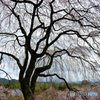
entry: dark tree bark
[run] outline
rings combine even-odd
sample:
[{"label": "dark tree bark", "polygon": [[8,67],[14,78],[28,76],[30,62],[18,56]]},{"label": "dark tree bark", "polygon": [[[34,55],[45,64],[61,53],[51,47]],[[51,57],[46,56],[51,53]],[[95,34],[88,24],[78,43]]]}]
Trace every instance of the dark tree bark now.
[{"label": "dark tree bark", "polygon": [[34,100],[34,95],[31,90],[30,86],[24,81],[20,81],[21,89],[25,100]]}]

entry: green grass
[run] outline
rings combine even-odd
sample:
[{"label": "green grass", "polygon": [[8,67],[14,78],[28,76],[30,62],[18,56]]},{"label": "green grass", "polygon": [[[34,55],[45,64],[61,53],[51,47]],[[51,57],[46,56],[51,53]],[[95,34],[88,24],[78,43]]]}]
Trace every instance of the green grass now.
[{"label": "green grass", "polygon": [[55,86],[57,90],[62,90],[63,91],[67,88],[65,83],[56,83]]},{"label": "green grass", "polygon": [[49,87],[50,89],[51,84],[49,83],[41,82],[37,82],[36,84],[35,91],[36,95],[38,93],[40,93],[48,89]]},{"label": "green grass", "polygon": [[67,88],[65,84],[66,83],[53,83],[43,82],[40,82],[36,83],[35,93],[37,94],[42,92],[50,88],[51,86],[58,90],[62,90],[62,91],[66,89]]},{"label": "green grass", "polygon": [[[35,93],[40,93],[48,89],[52,86],[57,90],[58,90],[64,91],[66,88],[67,90],[67,88],[66,84],[62,82],[63,83],[52,83],[52,84],[48,82],[43,82],[45,83],[39,82],[37,83],[36,84]],[[80,83],[69,83],[69,86],[76,88],[77,87],[82,87],[82,84]]]},{"label": "green grass", "polygon": [[70,86],[75,87],[82,87],[82,84],[80,83],[69,83]]},{"label": "green grass", "polygon": [[0,83],[2,85],[4,85],[4,87],[14,89],[12,88],[16,88],[20,89],[20,83],[18,82],[10,82],[8,83]]},{"label": "green grass", "polygon": [[[44,91],[48,89],[52,86],[53,87],[57,90],[65,91],[63,90],[67,89],[66,84],[62,82],[63,83],[57,83],[43,82],[38,82],[36,83],[35,92],[37,94],[42,93]],[[20,83],[18,82],[12,82],[8,83],[0,83],[0,84],[6,86],[4,87],[9,88],[14,89],[12,88],[22,89],[20,87]],[[82,85],[83,84],[75,83],[69,83],[70,86],[75,87],[81,87]]]}]

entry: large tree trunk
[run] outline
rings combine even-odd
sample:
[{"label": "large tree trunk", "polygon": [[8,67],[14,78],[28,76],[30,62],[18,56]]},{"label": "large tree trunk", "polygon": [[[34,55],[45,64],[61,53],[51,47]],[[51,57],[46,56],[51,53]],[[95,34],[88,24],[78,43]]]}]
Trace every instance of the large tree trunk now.
[{"label": "large tree trunk", "polygon": [[[20,70],[19,79],[20,84],[21,88],[24,98],[24,100],[35,100],[34,91],[35,91],[35,87],[36,81],[36,80],[32,83],[35,83],[33,84],[34,89],[33,87],[32,89],[30,82],[31,84],[31,77],[34,67],[32,66],[35,66],[35,61],[36,59],[35,58],[31,58],[31,60],[28,67],[27,71],[25,73],[26,68],[26,66],[23,66],[23,69]],[[26,63],[26,65],[27,65],[27,64]],[[24,70],[24,68],[25,68],[25,69]],[[24,75],[25,74],[25,77]]]},{"label": "large tree trunk", "polygon": [[20,84],[21,88],[24,98],[24,100],[35,100],[34,95],[32,92],[32,91],[29,85],[28,84],[27,85],[25,81],[21,81]]}]

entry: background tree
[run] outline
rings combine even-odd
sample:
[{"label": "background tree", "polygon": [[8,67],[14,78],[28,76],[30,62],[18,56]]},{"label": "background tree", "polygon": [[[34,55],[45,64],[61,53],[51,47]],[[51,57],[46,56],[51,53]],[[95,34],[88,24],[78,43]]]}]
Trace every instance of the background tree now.
[{"label": "background tree", "polygon": [[[19,77],[19,81],[21,85],[21,87],[25,100],[34,100],[34,93],[36,81],[38,77],[54,76],[54,75],[61,79],[62,79],[59,75],[55,73],[51,74],[47,74],[49,75],[42,73],[50,69],[51,67],[56,68],[54,71],[57,72],[59,68],[63,69],[63,67],[65,67],[74,71],[77,69],[79,70],[80,69],[85,72],[92,71],[94,71],[90,73],[97,72],[98,74],[100,60],[99,62],[98,58],[99,60],[100,50],[100,42],[99,38],[100,28],[100,1],[98,0],[84,0],[86,1],[80,0],[0,0],[0,45],[1,63],[3,60],[1,59],[9,58],[15,62],[18,66],[20,70]],[[66,82],[68,89],[71,89],[68,85]],[[72,62],[73,64],[75,66],[72,66]]]}]

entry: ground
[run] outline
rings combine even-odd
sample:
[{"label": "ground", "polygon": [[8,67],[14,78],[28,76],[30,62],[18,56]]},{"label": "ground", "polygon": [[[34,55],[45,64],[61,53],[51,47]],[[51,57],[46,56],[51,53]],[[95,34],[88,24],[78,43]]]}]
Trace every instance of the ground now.
[{"label": "ground", "polygon": [[[69,93],[68,89],[60,90],[56,89],[55,86],[50,86],[49,88],[39,93],[36,93],[35,96],[35,100],[86,100],[86,99],[81,99],[83,98],[79,95],[75,95],[75,93],[71,91],[69,95]],[[14,89],[6,88],[2,85],[0,85],[0,100],[24,100],[23,97],[22,93],[20,89]],[[91,85],[89,84],[87,85],[82,85],[81,87],[79,86],[75,86],[75,89],[76,87],[79,91],[79,93],[85,93],[83,94],[90,92],[88,91],[93,91],[98,93],[98,96],[87,96],[87,99],[88,100],[100,100],[100,84],[95,84]]]},{"label": "ground", "polygon": [[56,88],[51,87],[42,93],[41,93],[38,95],[36,95],[36,100],[100,100],[100,85],[99,84],[97,85],[92,86],[94,85],[85,85],[84,87],[84,85],[81,87],[76,87],[79,91],[80,92],[84,94],[88,94],[86,93],[93,91],[98,93],[98,96],[90,96],[86,95],[86,99],[84,96],[83,99],[81,95],[75,95],[74,92],[70,92],[70,96],[68,95],[69,91],[67,89],[63,91],[59,90],[54,89]]}]

